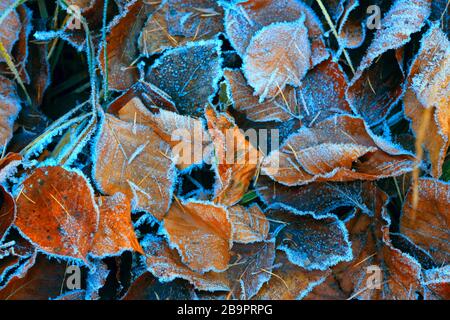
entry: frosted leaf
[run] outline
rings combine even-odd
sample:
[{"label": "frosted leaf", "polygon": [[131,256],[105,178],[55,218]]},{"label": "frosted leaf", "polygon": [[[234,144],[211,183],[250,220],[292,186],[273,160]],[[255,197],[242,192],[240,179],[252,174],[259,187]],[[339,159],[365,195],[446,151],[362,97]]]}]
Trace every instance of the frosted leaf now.
[{"label": "frosted leaf", "polygon": [[271,278],[262,288],[255,298],[255,299],[268,300],[298,300],[303,298],[313,288],[318,285],[330,274],[330,270],[321,271],[319,270],[307,270],[291,263],[287,258],[285,253],[279,252],[274,263],[277,267],[271,271],[273,274]]},{"label": "frosted leaf", "polygon": [[300,212],[290,207],[277,204],[268,207],[268,211],[266,213],[270,219],[281,221],[284,227],[280,231],[277,236],[280,242],[277,248],[285,252],[290,262],[307,270],[325,270],[329,267],[333,266],[342,261],[348,261],[352,259],[352,254],[347,232],[344,225],[336,216],[332,215],[318,217],[310,212]]},{"label": "frosted leaf", "polygon": [[123,193],[132,200],[132,210],[145,210],[152,214],[156,219],[160,220],[168,210],[171,201],[176,170],[173,162],[170,158],[170,147],[152,130],[145,126],[122,121],[111,115],[106,114],[95,144],[94,163],[94,178],[101,190],[110,196],[119,191]]},{"label": "frosted leaf", "polygon": [[167,0],[162,3],[160,7],[149,18],[145,26],[139,39],[139,46],[142,53],[147,56],[156,53],[160,52],[168,48],[178,47],[183,45],[190,41],[206,40],[214,38],[217,34],[223,31],[223,10],[214,0]]},{"label": "frosted leaf", "polygon": [[[371,217],[365,214],[358,214],[346,223],[352,247],[354,259],[350,262],[341,264],[333,269],[334,277],[347,297],[365,300],[416,300],[416,292],[421,292],[422,288],[420,283],[421,273],[421,266],[417,261],[407,254],[403,253],[392,245],[389,234],[390,220],[386,207],[388,196],[374,185],[371,190],[368,190],[365,200],[367,204],[372,203],[373,212]],[[375,279],[374,274],[378,269],[380,277]],[[376,285],[380,285],[379,290]]]},{"label": "frosted leaf", "polygon": [[305,15],[305,25],[308,31],[308,35],[311,45],[311,65],[313,66],[325,60],[329,55],[324,44],[322,37],[323,32],[321,22],[312,9],[300,1],[294,0],[250,0],[242,3],[238,3],[233,6],[228,6],[225,15],[225,29],[228,37],[231,43],[238,53],[243,57],[251,40],[255,33],[264,27],[276,22],[293,22]]},{"label": "frosted leaf", "polygon": [[325,215],[341,207],[354,207],[358,208],[364,212],[368,212],[368,209],[362,200],[362,194],[364,183],[360,181],[349,182],[345,183],[333,182],[315,182],[303,186],[293,187],[288,187],[278,183],[265,176],[259,176],[256,188],[263,201],[267,204],[276,203],[282,203],[303,212],[314,211],[316,215]]},{"label": "frosted leaf", "polygon": [[416,210],[413,206],[413,193],[412,188],[408,193],[403,206],[403,212],[400,221],[400,231],[420,247],[430,254],[438,265],[444,265],[449,263],[450,250],[448,226],[450,225],[450,213],[449,209],[450,201],[450,185],[441,181],[429,179],[419,179],[418,184],[419,199]]},{"label": "frosted leaf", "polygon": [[12,81],[0,75],[0,142],[0,150],[3,150],[12,137],[14,128],[14,123],[21,109],[20,99],[17,94],[16,87]]},{"label": "frosted leaf", "polygon": [[231,293],[235,298],[243,300],[248,300],[254,297],[265,283],[271,279],[271,271],[275,258],[275,239],[269,240],[249,245],[238,244],[233,246],[233,255],[230,268],[227,272],[228,277],[230,280],[230,285]]},{"label": "frosted leaf", "polygon": [[108,265],[103,261],[99,259],[93,260],[93,267],[89,271],[86,277],[86,290],[84,299],[88,300],[100,300],[100,290],[105,286],[107,279],[111,272],[108,268]]},{"label": "frosted leaf", "polygon": [[[19,34],[21,27],[21,22],[18,14],[15,10],[11,10],[6,16],[3,20],[0,25],[0,40],[5,48],[7,53],[10,55],[14,45],[19,38]],[[13,6],[16,1],[14,0],[6,0],[0,2],[0,12],[4,13],[9,8]],[[3,56],[0,56],[0,62],[5,62]]]},{"label": "frosted leaf", "polygon": [[424,285],[424,300],[450,300],[450,265],[447,265],[440,268],[437,268],[424,271],[423,281]]},{"label": "frosted leaf", "polygon": [[297,87],[301,84],[301,81],[310,67],[311,46],[308,38],[307,31],[304,25],[304,17],[294,22],[286,23],[275,23],[263,28],[254,35],[245,53],[243,70],[248,82],[255,90],[255,95],[260,95],[259,102],[263,102],[266,97],[272,98],[280,94],[287,84]]},{"label": "frosted leaf", "polygon": [[350,298],[343,293],[333,274],[332,274],[325,278],[326,279],[321,278],[317,281],[320,283],[313,283],[314,287],[309,291],[305,293],[304,300],[344,300]]},{"label": "frosted leaf", "polygon": [[122,120],[135,124],[144,125],[150,128],[165,142],[171,147],[173,159],[179,169],[184,170],[189,168],[194,165],[200,165],[211,157],[211,152],[207,152],[209,146],[211,141],[202,121],[193,117],[185,116],[169,111],[153,107],[149,110],[138,97],[134,97],[118,109],[119,103],[115,109],[116,115]]},{"label": "frosted leaf", "polygon": [[294,115],[297,104],[295,92],[294,88],[290,87],[286,87],[283,91],[274,98],[268,99],[264,102],[260,103],[259,98],[253,95],[253,90],[247,83],[241,71],[228,69],[223,73],[230,87],[230,91],[234,109],[245,114],[248,119],[259,122],[270,121],[276,121],[281,122],[291,119]]},{"label": "frosted leaf", "polygon": [[[124,12],[114,18],[108,27],[108,34],[106,38],[107,46],[108,68],[108,81],[110,89],[121,90],[126,90],[137,81],[139,77],[138,70],[133,64],[139,55],[138,43],[137,42],[139,35],[149,15],[156,10],[157,4],[142,0],[135,0],[128,3],[125,7]],[[105,69],[104,52],[102,48],[99,51],[98,59],[104,75]]]},{"label": "frosted leaf", "polygon": [[[442,173],[442,168],[450,142],[450,43],[447,37],[442,31],[436,23],[424,36],[422,40],[422,44],[419,52],[412,64],[409,74],[407,88],[404,99],[404,108],[406,116],[411,119],[411,124],[412,128],[417,135],[422,125],[426,125],[427,133],[420,139],[423,139],[422,143],[429,153],[430,160],[432,165],[432,173],[435,178],[439,178]],[[432,120],[427,124],[423,123],[423,113],[430,108],[432,109]]]},{"label": "frosted leaf", "polygon": [[[134,112],[137,110],[134,110],[133,101],[139,100],[144,107],[144,109],[148,109],[152,112],[157,112],[161,109],[177,112],[175,105],[168,94],[151,84],[140,80],[133,85],[123,94],[112,102],[107,109],[108,113],[114,114],[124,120],[134,121]],[[129,110],[125,109],[127,105]],[[127,118],[125,120],[125,113]]]},{"label": "frosted leaf", "polygon": [[302,121],[308,125],[321,121],[337,114],[341,114],[352,113],[345,96],[345,92],[347,87],[347,79],[339,64],[330,60],[326,60],[318,65],[308,72],[302,82],[300,87],[296,90],[297,94],[296,100],[297,104],[296,108],[302,117]]},{"label": "frosted leaf", "polygon": [[213,291],[224,291],[229,290],[228,280],[224,273],[209,272],[203,273],[196,272],[192,270],[181,261],[181,257],[175,249],[171,249],[162,238],[151,236],[147,236],[143,241],[143,248],[145,252],[145,257],[143,257],[147,270],[149,271],[162,282],[165,283],[180,278],[188,281],[200,290]]},{"label": "frosted leaf", "polygon": [[139,252],[143,254],[142,249],[136,237],[131,218],[131,206],[130,199],[126,198],[121,192],[108,197],[98,197],[97,200],[100,214],[99,227],[94,237],[91,250],[91,254],[97,257],[102,257],[106,256],[119,255],[126,250]]},{"label": "frosted leaf", "polygon": [[163,221],[163,228],[171,247],[176,248],[184,264],[188,266],[191,270],[202,273],[209,271],[222,271],[227,269],[230,256],[230,252],[232,240],[232,229],[230,224],[228,211],[223,207],[207,202],[197,202],[192,200],[185,202],[175,201],[168,212]]},{"label": "frosted leaf", "polygon": [[137,277],[131,284],[126,294],[121,300],[186,300],[193,299],[193,288],[189,282],[179,279],[166,283],[158,280],[158,278],[154,276],[149,272],[145,272]]},{"label": "frosted leaf", "polygon": [[247,208],[240,205],[234,205],[228,209],[233,230],[233,242],[246,244],[266,240],[269,232],[269,223],[264,214],[256,203]]},{"label": "frosted leaf", "polygon": [[445,32],[448,37],[450,37],[450,15],[448,11],[449,7],[448,0],[433,0],[431,4],[431,11],[430,20],[435,21],[439,21],[440,26],[443,31]]},{"label": "frosted leaf", "polygon": [[384,177],[397,176],[413,170],[414,159],[411,155],[370,132],[362,119],[349,116],[338,116],[321,122],[310,128],[302,128],[286,140],[279,150],[272,151],[264,160],[262,166],[262,171],[276,181],[288,186],[303,185],[315,181],[337,181],[376,180]]},{"label": "frosted leaf", "polygon": [[85,178],[79,174],[59,167],[44,167],[36,170],[24,181],[17,200],[17,216],[15,224],[39,249],[54,255],[71,257],[86,261],[86,257],[90,249],[94,235],[98,227],[99,213],[93,197],[93,191]]},{"label": "frosted leaf", "polygon": [[251,181],[255,175],[262,156],[259,150],[248,141],[233,121],[230,115],[217,113],[212,107],[207,107],[205,111],[209,133],[213,142],[215,153],[215,163],[212,163],[217,174],[215,185],[215,202],[228,206],[235,204],[241,199],[246,192],[249,186]]},{"label": "frosted leaf", "polygon": [[186,46],[166,51],[155,63],[148,71],[146,78],[147,81],[155,85],[169,94],[175,103],[180,113],[197,116],[202,114],[204,105],[210,102],[216,91],[218,86],[218,82],[222,75],[220,52],[221,41],[217,40],[210,40],[186,44]]},{"label": "frosted leaf", "polygon": [[397,75],[393,75],[390,79],[386,77],[389,69],[383,70],[383,66],[381,61],[375,60],[391,49],[398,49],[405,45],[410,39],[412,34],[420,31],[424,23],[430,14],[430,0],[396,0],[386,15],[381,21],[381,29],[376,32],[373,40],[361,62],[354,77],[349,85],[348,94],[349,101],[353,108],[365,118],[369,124],[374,125],[380,122],[384,119],[391,108],[398,100],[403,92]]},{"label": "frosted leaf", "polygon": [[0,300],[47,300],[56,298],[61,295],[61,285],[66,279],[66,269],[69,265],[65,262],[59,262],[55,259],[50,259],[42,254],[38,254],[34,265],[21,277],[17,277],[11,280],[6,287],[0,290]]}]

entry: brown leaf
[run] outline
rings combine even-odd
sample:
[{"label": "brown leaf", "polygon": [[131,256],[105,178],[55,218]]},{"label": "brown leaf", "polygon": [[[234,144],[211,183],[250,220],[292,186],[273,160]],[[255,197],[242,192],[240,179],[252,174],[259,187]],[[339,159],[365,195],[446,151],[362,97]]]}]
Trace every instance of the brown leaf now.
[{"label": "brown leaf", "polygon": [[[148,270],[162,282],[168,282],[178,278],[186,280],[200,290],[213,291],[228,291],[229,287],[228,280],[224,273],[218,273],[211,271],[203,273],[197,272],[192,270],[182,262],[182,259],[176,249],[171,249],[163,239],[152,236],[147,236],[143,241],[143,246],[145,253],[145,264]],[[203,250],[207,250],[207,244]]]},{"label": "brown leaf", "polygon": [[[436,23],[423,37],[421,48],[412,65],[410,71],[408,78],[408,87],[404,99],[404,107],[405,113],[411,120],[412,128],[418,136],[421,126],[426,126],[427,133],[422,137],[424,146],[428,150],[430,159],[432,164],[432,173],[435,178],[439,178],[442,173],[442,166],[445,159],[447,150],[450,144],[449,140],[450,134],[450,42],[447,37],[442,31]],[[432,115],[432,120],[428,124],[423,121],[425,109],[431,109]]]},{"label": "brown leaf", "polygon": [[194,271],[202,273],[209,271],[222,271],[227,269],[230,256],[230,252],[232,240],[232,229],[230,224],[228,211],[223,207],[207,202],[197,202],[192,200],[184,202],[176,200],[172,205],[163,222],[164,231],[170,243],[170,246],[177,249],[184,264]]},{"label": "brown leaf", "polygon": [[214,38],[218,33],[223,31],[223,9],[213,0],[170,0],[162,3],[160,7],[150,16],[145,25],[139,38],[139,46],[141,53],[147,56],[163,51],[168,48],[178,47],[183,45],[190,41],[206,40]]},{"label": "brown leaf", "polygon": [[246,140],[244,135],[235,124],[231,117],[226,114],[219,114],[213,108],[208,106],[205,110],[209,133],[213,142],[216,154],[216,163],[218,176],[215,199],[215,202],[228,206],[230,206],[238,202],[246,192],[252,179],[256,173],[261,154],[250,142]]},{"label": "brown leaf", "polygon": [[65,281],[66,269],[66,264],[59,263],[55,260],[50,260],[43,255],[38,255],[36,262],[32,268],[28,271],[24,277],[14,279],[4,288],[0,290],[0,300],[47,300],[57,297],[63,293],[62,291],[61,284]]},{"label": "brown leaf", "polygon": [[262,288],[255,298],[265,300],[295,300],[302,299],[314,287],[318,285],[330,274],[330,270],[321,271],[319,270],[309,271],[293,264],[289,261],[284,253],[278,253],[274,263],[275,269],[271,271],[272,275],[269,281]]},{"label": "brown leaf", "polygon": [[172,196],[172,190],[176,173],[173,161],[171,160],[170,147],[152,130],[145,126],[122,121],[109,114],[105,114],[98,139],[95,145],[95,161],[94,176],[102,191],[109,195],[120,191],[133,201],[133,210],[143,210],[152,214],[156,219],[160,220],[168,209]]},{"label": "brown leaf", "polygon": [[296,90],[297,94],[296,100],[297,104],[297,111],[302,117],[302,121],[309,126],[316,122],[319,122],[335,115],[352,113],[351,109],[345,97],[345,93],[347,86],[347,80],[345,75],[339,64],[329,59],[318,65],[308,72],[302,82],[300,87]]},{"label": "brown leaf", "polygon": [[[390,110],[400,97],[402,92],[401,83],[398,83],[397,76],[390,79],[391,84],[387,86],[384,84],[389,81],[385,78],[388,71],[382,71],[383,67],[381,62],[375,60],[391,49],[398,49],[407,43],[410,39],[412,34],[419,31],[430,14],[430,0],[396,0],[386,15],[381,21],[381,29],[376,32],[375,37],[362,60],[358,69],[350,84],[348,92],[348,97],[353,108],[363,116],[367,120],[369,124],[376,124],[382,121]],[[384,77],[380,78],[381,73]],[[377,88],[380,84],[381,88]]]},{"label": "brown leaf", "polygon": [[288,86],[275,97],[260,103],[259,98],[253,95],[253,90],[247,83],[242,72],[238,70],[226,69],[224,75],[230,87],[233,102],[233,106],[236,110],[245,114],[247,118],[253,121],[263,122],[264,121],[276,121],[281,122],[291,119],[294,115],[297,104],[295,92],[294,88]]},{"label": "brown leaf", "polygon": [[256,203],[247,208],[240,205],[235,205],[229,208],[230,217],[233,233],[233,242],[238,243],[243,243],[245,244],[263,241],[267,239],[269,228],[269,223],[264,214]]},{"label": "brown leaf", "polygon": [[0,150],[4,149],[12,137],[14,128],[14,123],[21,109],[21,105],[20,100],[17,93],[15,84],[10,80],[0,75],[0,142]]},{"label": "brown leaf", "polygon": [[[147,19],[148,15],[155,11],[157,7],[157,4],[142,0],[135,0],[128,3],[125,9],[125,14],[119,19],[113,20],[109,27],[109,33],[106,39],[108,44],[107,48],[108,66],[108,80],[110,88],[118,90],[126,90],[138,80],[138,71],[136,66],[132,65],[138,56],[138,49],[137,40],[142,29]],[[105,64],[103,50],[100,50],[99,61],[104,74],[105,72]]]},{"label": "brown leaf", "polygon": [[125,250],[135,251],[144,254],[135,234],[131,218],[131,205],[130,200],[121,193],[117,193],[108,197],[101,197],[97,198],[100,214],[99,227],[94,237],[91,250],[92,254],[98,257],[117,255],[119,255]]},{"label": "brown leaf", "polygon": [[325,270],[329,267],[333,266],[342,261],[348,261],[352,259],[351,250],[347,232],[344,224],[334,215],[317,216],[312,212],[301,212],[284,205],[275,203],[268,207],[266,213],[270,220],[280,223],[282,227],[277,236],[280,242],[277,249],[285,252],[290,262],[307,270]]},{"label": "brown leaf", "polygon": [[311,48],[308,37],[307,30],[304,24],[304,18],[297,20],[298,21],[273,24],[263,28],[253,36],[247,48],[244,58],[243,70],[248,82],[255,90],[255,94],[260,96],[259,102],[263,102],[266,97],[272,98],[278,95],[285,88],[287,84],[297,87],[301,84],[301,81],[310,67]]},{"label": "brown leaf", "polygon": [[248,300],[254,297],[265,283],[271,279],[271,271],[274,263],[276,247],[275,246],[275,239],[272,239],[247,245],[239,244],[233,246],[233,254],[231,266],[227,273],[230,283],[231,295],[236,298],[243,300]]},{"label": "brown leaf", "polygon": [[265,158],[262,165],[262,171],[278,182],[290,186],[301,185],[316,181],[343,181],[366,180],[376,180],[383,177],[396,176],[412,170],[414,158],[406,152],[372,134],[366,126],[362,119],[349,116],[339,116],[321,122],[310,128],[302,128],[286,140],[279,150],[274,151]]},{"label": "brown leaf", "polygon": [[305,25],[308,30],[308,35],[311,45],[311,66],[314,66],[326,59],[329,55],[324,44],[322,37],[323,32],[321,23],[312,9],[300,1],[294,0],[249,0],[232,6],[227,9],[225,17],[225,27],[228,38],[238,53],[243,57],[251,40],[255,33],[264,27],[276,22],[292,22],[298,20],[303,14],[305,17]]},{"label": "brown leaf", "polygon": [[450,201],[450,185],[441,181],[429,179],[419,179],[418,183],[419,201],[415,210],[413,204],[413,193],[411,188],[404,202],[402,215],[400,221],[400,231],[417,245],[430,253],[438,265],[444,265],[449,263],[450,249],[449,237],[450,213],[449,209]]},{"label": "brown leaf", "polygon": [[94,201],[91,188],[85,178],[76,172],[69,171],[61,167],[44,167],[36,170],[23,182],[23,186],[17,200],[17,211],[16,226],[34,243],[41,249],[51,254],[76,258],[85,260],[91,246],[94,235],[97,230],[99,216],[98,209]]}]

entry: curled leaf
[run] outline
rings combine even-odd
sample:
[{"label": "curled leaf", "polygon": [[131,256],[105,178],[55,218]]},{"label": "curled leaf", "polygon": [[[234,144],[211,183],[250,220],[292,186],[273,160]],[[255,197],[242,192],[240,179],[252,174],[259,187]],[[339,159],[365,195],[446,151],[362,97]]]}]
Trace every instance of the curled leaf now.
[{"label": "curled leaf", "polygon": [[349,116],[338,116],[321,122],[310,128],[302,128],[286,140],[279,150],[274,151],[265,158],[262,165],[262,171],[278,182],[290,186],[301,185],[316,181],[343,181],[366,180],[376,180],[383,177],[396,176],[413,170],[413,157],[406,152],[372,134],[362,119]]},{"label": "curled leaf", "polygon": [[[432,164],[432,173],[435,178],[439,178],[442,173],[442,166],[444,162],[449,144],[450,130],[450,42],[447,37],[442,31],[436,23],[423,37],[421,48],[411,67],[408,78],[408,85],[404,100],[404,107],[405,113],[411,120],[411,125],[417,136],[422,126],[426,126],[427,134],[420,138],[425,147],[429,153],[430,160]],[[431,108],[432,120],[428,123],[424,123],[424,111]]]}]

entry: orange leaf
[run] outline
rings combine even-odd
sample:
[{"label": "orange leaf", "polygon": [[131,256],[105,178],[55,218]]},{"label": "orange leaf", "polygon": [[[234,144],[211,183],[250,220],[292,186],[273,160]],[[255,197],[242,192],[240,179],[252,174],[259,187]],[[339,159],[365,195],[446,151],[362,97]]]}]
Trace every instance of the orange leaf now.
[{"label": "orange leaf", "polygon": [[209,132],[216,152],[216,162],[218,177],[215,199],[216,202],[228,206],[235,204],[240,200],[247,190],[253,177],[256,173],[261,154],[250,142],[246,140],[244,135],[235,124],[229,115],[217,113],[212,107],[207,107],[205,111]]},{"label": "orange leaf", "polygon": [[97,200],[100,212],[99,228],[94,237],[91,250],[91,253],[99,257],[105,256],[118,255],[125,250],[135,251],[143,254],[143,251],[136,237],[133,227],[131,217],[131,207],[130,200],[121,193],[117,193],[112,196],[106,197],[99,197]]},{"label": "orange leaf", "polygon": [[133,210],[144,210],[152,214],[156,219],[160,220],[168,209],[172,194],[172,190],[176,173],[174,164],[171,158],[170,147],[152,130],[145,126],[122,121],[109,114],[105,114],[97,141],[95,145],[95,161],[94,176],[100,187],[106,194],[111,195],[117,192],[122,192],[132,200]]},{"label": "orange leaf", "polygon": [[[21,22],[18,14],[14,8],[5,18],[4,18],[0,25],[0,40],[9,55],[10,55],[14,45],[19,38],[19,33],[21,29]],[[6,0],[0,2],[0,11],[2,14],[16,2],[15,0]],[[0,62],[6,62],[1,55],[0,54]]]},{"label": "orange leaf", "polygon": [[23,183],[23,187],[17,201],[17,214],[16,225],[27,237],[41,249],[51,254],[70,257],[85,260],[91,246],[94,235],[97,230],[99,216],[98,209],[94,201],[92,191],[86,179],[78,173],[67,170],[61,167],[45,167],[35,170]]},{"label": "orange leaf", "polygon": [[0,75],[0,115],[1,113],[0,122],[0,150],[3,150],[12,137],[14,128],[14,123],[21,109],[20,99],[17,93],[15,85],[12,81]]},{"label": "orange leaf", "polygon": [[163,226],[171,247],[177,249],[184,263],[191,269],[197,272],[203,273],[209,271],[222,271],[227,269],[230,256],[230,252],[232,237],[232,230],[228,215],[228,211],[224,208],[207,202],[198,202],[192,201],[180,202],[176,200],[163,220]]}]

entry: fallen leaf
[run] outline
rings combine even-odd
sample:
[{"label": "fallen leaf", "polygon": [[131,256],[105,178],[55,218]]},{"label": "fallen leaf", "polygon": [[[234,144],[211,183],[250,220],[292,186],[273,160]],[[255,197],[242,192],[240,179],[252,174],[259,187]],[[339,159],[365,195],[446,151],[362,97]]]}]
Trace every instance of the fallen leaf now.
[{"label": "fallen leaf", "polygon": [[2,240],[5,234],[8,230],[14,221],[16,216],[16,205],[13,197],[4,187],[0,185],[0,240]]},{"label": "fallen leaf", "polygon": [[303,185],[311,182],[334,181],[375,180],[385,177],[396,176],[413,170],[414,159],[411,155],[379,137],[373,135],[367,127],[362,119],[350,116],[338,116],[319,123],[310,128],[302,128],[286,140],[279,150],[274,151],[265,158],[262,165],[262,171],[276,181],[288,186]]},{"label": "fallen leaf", "polygon": [[[14,9],[8,13],[2,21],[0,25],[0,41],[3,45],[7,53],[11,55],[14,44],[18,41],[19,37],[19,33],[21,29],[21,22],[17,11]],[[6,10],[14,6],[15,0],[5,0],[0,3],[0,10],[3,16],[3,12],[7,12]],[[2,55],[0,55],[0,63],[5,61]]]},{"label": "fallen leaf", "polygon": [[317,216],[311,212],[301,212],[285,205],[277,204],[272,204],[266,211],[267,216],[272,220],[279,221],[283,228],[279,231],[278,235],[280,242],[277,249],[285,252],[290,262],[307,270],[325,270],[329,267],[333,266],[342,261],[348,261],[352,259],[352,254],[347,232],[344,224],[335,215]]},{"label": "fallen leaf", "polygon": [[184,46],[166,51],[152,66],[148,71],[145,79],[160,88],[172,97],[180,113],[196,116],[200,115],[203,111],[203,106],[211,101],[217,90],[219,81],[222,76],[220,52],[221,40],[209,40],[189,43]]},{"label": "fallen leaf", "polygon": [[434,259],[438,265],[444,265],[449,262],[450,248],[448,227],[450,224],[450,214],[448,209],[450,202],[450,185],[446,183],[436,180],[423,178],[418,181],[419,200],[416,209],[413,205],[413,194],[412,189],[409,191],[404,203],[402,215],[400,219],[400,231],[417,245],[428,252]]},{"label": "fallen leaf", "polygon": [[303,14],[305,17],[305,25],[308,31],[308,35],[311,45],[311,66],[314,66],[326,59],[329,55],[323,41],[322,37],[323,31],[321,23],[312,9],[302,2],[295,0],[251,0],[226,7],[225,22],[225,29],[229,40],[238,53],[243,57],[251,40],[255,33],[264,27],[277,22],[292,22],[298,20]]},{"label": "fallen leaf", "polygon": [[236,298],[243,300],[248,300],[253,298],[259,291],[264,284],[272,278],[271,269],[272,269],[275,257],[275,238],[261,242],[259,242],[248,245],[239,244],[233,246],[232,266],[227,270],[227,274],[230,280],[230,284],[231,294]]},{"label": "fallen leaf", "polygon": [[[377,59],[385,53],[392,49],[398,49],[405,45],[411,38],[412,34],[420,31],[425,21],[430,16],[430,0],[396,0],[388,12],[380,22],[381,28],[375,34],[374,39],[371,44],[362,60],[354,77],[349,85],[348,96],[350,103],[354,109],[364,117],[369,124],[376,124],[382,121],[386,116],[392,107],[398,100],[402,93],[401,83],[396,82],[395,77],[391,78],[391,83],[389,87],[385,85],[378,89],[378,85],[382,85],[387,81],[386,77],[387,71],[382,72],[383,67]],[[380,74],[384,74],[384,79],[380,81]],[[376,85],[371,82],[376,80]],[[374,63],[376,65],[369,69]]]},{"label": "fallen leaf", "polygon": [[[137,68],[134,63],[138,56],[139,52],[137,40],[141,31],[144,26],[148,16],[157,9],[157,4],[143,0],[134,0],[127,3],[122,14],[113,20],[108,27],[108,34],[106,38],[107,46],[107,53],[108,81],[110,89],[121,90],[126,90],[137,81],[139,76]],[[104,51],[102,47],[99,51],[98,59],[104,75],[105,73]]]},{"label": "fallen leaf", "polygon": [[292,22],[275,23],[263,28],[253,36],[247,48],[244,58],[244,62],[243,71],[248,82],[255,90],[255,95],[259,95],[259,103],[263,102],[266,97],[272,98],[278,95],[288,84],[297,87],[301,84],[301,81],[310,67],[311,46],[309,42],[307,30],[304,24],[304,16],[300,19]]},{"label": "fallen leaf", "polygon": [[259,98],[253,95],[253,90],[247,83],[241,71],[237,70],[225,69],[224,74],[225,78],[230,88],[230,92],[233,106],[236,110],[245,114],[247,118],[253,121],[263,122],[266,121],[276,121],[280,122],[288,120],[294,117],[297,104],[295,91],[293,87],[288,86],[276,96],[261,103],[259,102]]},{"label": "fallen leaf", "polygon": [[244,135],[235,124],[230,116],[226,114],[219,114],[211,107],[206,107],[205,112],[209,133],[213,142],[216,156],[216,164],[217,178],[215,190],[215,202],[228,206],[235,204],[240,200],[247,190],[253,177],[255,176],[261,156],[260,152],[247,140]]},{"label": "fallen leaf", "polygon": [[293,264],[289,261],[284,253],[278,253],[274,264],[275,268],[271,271],[272,276],[269,281],[265,284],[255,298],[263,300],[297,300],[301,299],[311,291],[316,286],[326,279],[330,272],[330,270],[321,271],[317,270],[310,271]]},{"label": "fallen leaf", "polygon": [[90,251],[94,256],[100,257],[116,255],[120,255],[125,250],[135,251],[143,254],[143,251],[136,237],[131,218],[131,205],[130,201],[123,193],[117,193],[108,197],[101,197],[97,198],[100,213],[99,226],[98,230],[95,235],[92,243],[92,247]]},{"label": "fallen leaf", "polygon": [[263,241],[267,239],[269,230],[269,223],[261,209],[256,203],[247,208],[240,205],[234,205],[228,209],[233,232],[233,242],[246,244]]},{"label": "fallen leaf", "polygon": [[145,210],[152,214],[156,219],[161,220],[170,205],[176,173],[175,165],[171,159],[170,148],[154,131],[145,126],[122,121],[109,114],[105,114],[97,141],[96,140],[94,157],[95,161],[94,177],[102,191],[109,195],[119,192],[123,193],[132,200],[132,210]]},{"label": "fallen leaf", "polygon": [[446,266],[439,268],[427,270],[424,271],[424,281],[423,279],[424,287],[424,300],[450,300],[450,266],[446,264]]},{"label": "fallen leaf", "polygon": [[[411,67],[408,78],[407,88],[404,99],[404,107],[405,113],[411,120],[411,126],[417,136],[422,125],[426,126],[427,134],[422,137],[422,143],[428,151],[432,167],[432,173],[435,178],[439,178],[442,173],[442,168],[446,155],[447,150],[450,144],[449,140],[450,134],[450,42],[447,37],[442,31],[436,23],[423,37],[421,47]],[[428,124],[423,122],[425,109],[431,109],[432,115],[432,119]]]},{"label": "fallen leaf", "polygon": [[390,219],[386,207],[388,196],[373,185],[367,191],[366,203],[371,206],[373,210],[372,217],[365,214],[356,214],[351,220],[346,223],[352,245],[354,259],[350,262],[339,265],[333,271],[341,289],[347,294],[348,298],[354,298],[366,300],[416,300],[416,292],[422,293],[422,287],[420,283],[421,274],[421,265],[410,256],[400,251],[392,245],[389,234]]},{"label": "fallen leaf", "polygon": [[149,271],[162,282],[165,283],[172,281],[175,279],[183,279],[189,282],[199,290],[214,291],[229,291],[229,286],[228,281],[224,273],[218,273],[211,271],[203,273],[196,272],[192,270],[181,261],[182,259],[176,250],[169,247],[161,237],[147,236],[143,241],[143,248],[145,252],[145,257],[143,257],[147,270]]},{"label": "fallen leaf", "polygon": [[64,256],[85,260],[91,247],[93,238],[98,226],[99,213],[93,198],[93,192],[85,177],[76,172],[67,170],[61,167],[44,167],[37,169],[22,183],[23,187],[17,200],[17,216],[15,224],[21,231],[28,238],[42,250],[51,254],[59,256]]},{"label": "fallen leaf", "polygon": [[145,25],[139,38],[139,45],[141,53],[147,56],[160,52],[166,49],[185,45],[189,41],[209,40],[217,36],[217,34],[223,31],[223,9],[218,5],[216,1],[208,0],[169,0],[162,3],[160,7],[150,16]]},{"label": "fallen leaf", "polygon": [[232,240],[232,228],[229,219],[229,213],[225,208],[208,202],[197,202],[193,200],[183,202],[175,201],[168,212],[163,221],[163,227],[171,248],[176,248],[182,260],[191,270],[202,273],[210,271],[223,271],[227,269],[230,256],[230,252]]}]

